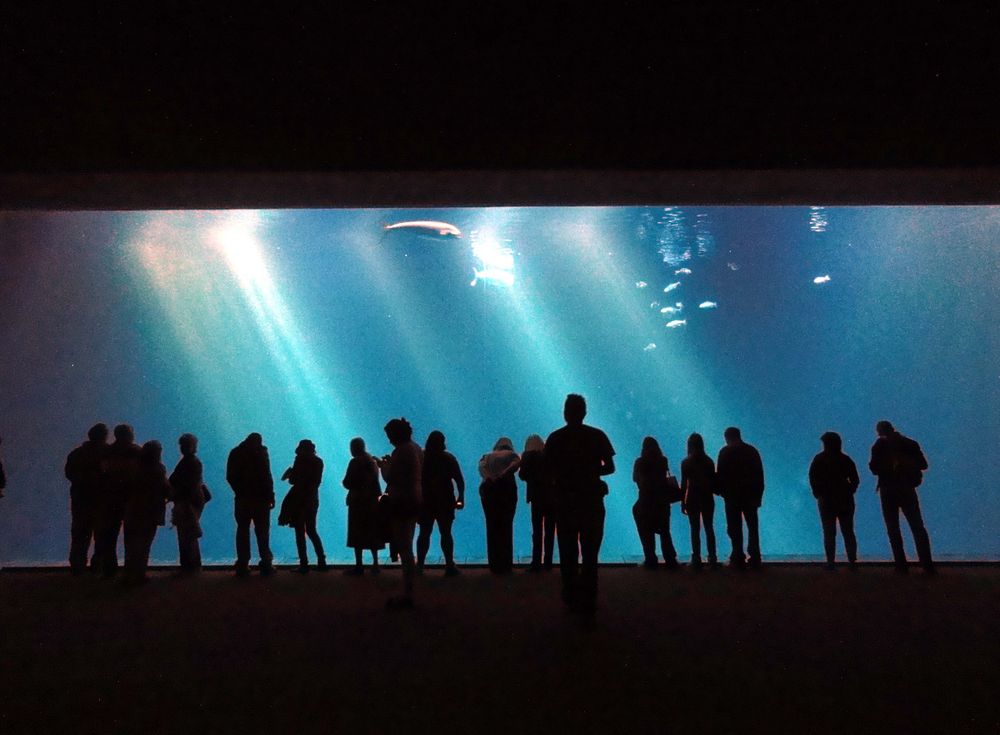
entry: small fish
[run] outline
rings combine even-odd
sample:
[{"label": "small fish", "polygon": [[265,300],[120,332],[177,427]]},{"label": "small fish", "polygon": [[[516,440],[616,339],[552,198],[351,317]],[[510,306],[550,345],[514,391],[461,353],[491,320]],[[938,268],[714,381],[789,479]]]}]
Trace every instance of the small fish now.
[{"label": "small fish", "polygon": [[813,278],[813,284],[823,284],[831,281],[831,277],[828,275],[824,275]]},{"label": "small fish", "polygon": [[444,236],[461,237],[461,231],[454,225],[448,223],[437,221],[408,221],[385,225],[384,230],[389,231],[399,229],[413,229],[437,231],[437,234]]},{"label": "small fish", "polygon": [[681,302],[676,302],[675,305],[677,309],[682,309],[683,307],[683,303]]},{"label": "small fish", "polygon": [[661,314],[674,314],[679,312],[681,310],[674,307],[668,307],[670,306],[659,309]]},{"label": "small fish", "polygon": [[643,349],[644,352],[648,352],[656,349],[656,344],[651,342],[646,345]]},{"label": "small fish", "polygon": [[672,329],[687,325],[685,319],[676,319],[666,323],[665,326]]},{"label": "small fish", "polygon": [[643,281],[637,281],[635,284],[637,288],[642,289],[646,288],[648,286],[647,282]]},{"label": "small fish", "polygon": [[660,305],[658,301],[654,301],[650,303],[650,308],[656,308]]},{"label": "small fish", "polygon": [[665,287],[663,290],[664,293],[668,293],[674,290],[680,286],[682,282],[673,282]]},{"label": "small fish", "polygon": [[689,275],[692,273],[691,269],[685,267],[675,270],[675,275]]},{"label": "small fish", "polygon": [[728,262],[727,264],[730,270],[735,271],[739,270],[740,266],[737,264],[733,262]]},{"label": "small fish", "polygon": [[711,301],[705,301],[699,304],[699,309],[714,309],[718,307],[718,303]]}]

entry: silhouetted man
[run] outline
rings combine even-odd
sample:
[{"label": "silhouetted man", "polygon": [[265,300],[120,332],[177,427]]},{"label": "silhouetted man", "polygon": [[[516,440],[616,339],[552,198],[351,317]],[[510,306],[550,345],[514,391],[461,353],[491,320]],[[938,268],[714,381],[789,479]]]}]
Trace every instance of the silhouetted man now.
[{"label": "silhouetted man", "polygon": [[254,432],[230,452],[227,463],[226,479],[235,494],[234,515],[237,524],[236,539],[237,560],[235,566],[236,574],[242,576],[249,573],[250,549],[250,525],[253,524],[260,561],[259,569],[262,576],[274,573],[273,558],[269,545],[270,512],[276,505],[268,451],[259,433]]},{"label": "silhouetted man", "polygon": [[836,550],[836,530],[839,523],[849,564],[854,569],[857,555],[857,543],[854,531],[855,493],[861,481],[854,461],[842,451],[842,441],[840,435],[834,432],[826,432],[820,438],[824,450],[814,457],[809,470],[809,481],[814,496],[817,500],[822,527],[827,570],[833,570]]},{"label": "silhouetted man", "polygon": [[889,421],[879,421],[876,426],[878,437],[871,449],[870,469],[878,478],[877,491],[880,495],[882,511],[897,571],[906,572],[908,568],[899,521],[899,512],[903,513],[910,527],[920,563],[928,573],[934,571],[928,534],[923,523],[916,488],[922,483],[923,473],[928,467],[927,461],[918,443],[898,432]]},{"label": "silhouetted man", "polygon": [[[565,426],[552,432],[545,443],[546,470],[551,476],[555,494],[563,601],[572,608],[591,612],[596,606],[598,578],[598,557],[603,538],[605,511],[603,498],[608,492],[607,485],[601,478],[615,472],[614,450],[606,434],[599,429],[583,424],[587,409],[583,396],[571,394],[565,399],[564,410]],[[578,561],[582,555],[582,570]]]},{"label": "silhouetted man", "polygon": [[114,428],[114,440],[105,453],[104,476],[99,495],[97,529],[95,540],[95,554],[104,577],[109,578],[114,576],[119,565],[117,552],[118,540],[128,499],[134,491],[139,473],[139,459],[142,449],[135,443],[133,427],[121,423]]},{"label": "silhouetted man", "polygon": [[[760,567],[762,562],[759,542],[758,515],[764,491],[764,476],[761,458],[756,448],[742,441],[740,429],[731,426],[724,431],[726,445],[720,451],[717,462],[717,480],[720,493],[724,499],[728,534],[733,545],[729,565],[739,570],[746,566],[748,555],[750,567]],[[747,530],[747,547],[745,556],[743,545],[743,524],[745,520]]]},{"label": "silhouetted man", "polygon": [[104,476],[104,465],[108,449],[107,439],[109,434],[108,426],[99,422],[88,431],[88,439],[69,453],[65,464],[64,475],[70,481],[71,517],[71,540],[69,558],[71,572],[76,575],[86,571],[88,553],[92,540],[95,540],[95,549],[90,568],[96,571],[99,563],[96,541],[98,503],[101,495]]}]

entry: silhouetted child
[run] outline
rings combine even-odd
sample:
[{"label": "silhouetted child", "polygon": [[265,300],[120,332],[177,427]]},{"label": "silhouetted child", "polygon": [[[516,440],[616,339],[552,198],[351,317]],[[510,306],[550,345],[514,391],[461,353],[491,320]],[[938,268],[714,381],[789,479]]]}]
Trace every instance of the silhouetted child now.
[{"label": "silhouetted child", "polygon": [[691,567],[698,570],[702,565],[701,550],[701,526],[704,525],[709,564],[714,568],[718,565],[716,539],[713,522],[715,505],[716,477],[715,464],[706,453],[702,436],[696,432],[689,436],[687,443],[687,455],[681,464],[681,489],[683,493],[682,512],[687,515],[690,523],[692,552]]},{"label": "silhouetted child", "polygon": [[520,461],[509,438],[501,437],[494,445],[493,450],[480,458],[478,468],[482,480],[479,490],[485,518],[488,567],[493,574],[506,574],[511,572],[513,567],[513,523],[517,502],[516,474]]},{"label": "silhouetted child", "polygon": [[855,493],[861,481],[854,461],[842,451],[842,441],[840,435],[834,432],[826,432],[820,438],[824,449],[814,457],[809,469],[809,479],[812,492],[817,501],[822,527],[827,570],[834,570],[836,543],[836,529],[839,522],[848,561],[853,569],[857,556],[857,543],[854,531]]},{"label": "silhouetted child", "polygon": [[378,526],[377,509],[379,498],[382,494],[377,464],[372,456],[367,453],[364,440],[360,437],[352,439],[350,445],[351,459],[347,467],[342,485],[347,489],[346,504],[348,508],[347,537],[347,546],[353,548],[355,556],[355,567],[345,570],[344,575],[363,575],[363,563],[362,554],[365,549],[370,550],[372,557],[373,572],[379,572],[378,551],[386,545],[381,539]]},{"label": "silhouetted child", "polygon": [[665,564],[670,569],[676,569],[678,565],[670,531],[670,501],[667,488],[667,479],[670,473],[668,460],[655,438],[647,436],[643,441],[641,453],[634,463],[632,478],[638,488],[638,496],[632,510],[644,555],[643,567],[654,569],[658,566],[656,551],[656,535],[660,536],[661,548]]},{"label": "silhouetted child", "polygon": [[294,528],[299,560],[298,572],[306,574],[309,570],[306,542],[307,534],[317,556],[317,569],[324,572],[328,569],[324,549],[316,528],[319,503],[318,489],[321,483],[324,465],[322,459],[317,456],[314,443],[306,438],[299,442],[295,452],[296,456],[292,466],[286,469],[281,479],[286,480],[291,484],[291,488],[281,506],[278,523]]},{"label": "silhouetted child", "polygon": [[454,544],[452,529],[456,511],[464,508],[465,481],[457,459],[446,448],[445,437],[442,432],[434,430],[430,433],[425,444],[422,469],[422,480],[423,500],[418,520],[419,530],[417,541],[417,570],[422,570],[429,548],[433,526],[437,522],[440,538],[440,545],[445,561],[445,576],[454,576],[460,573],[454,563]]}]

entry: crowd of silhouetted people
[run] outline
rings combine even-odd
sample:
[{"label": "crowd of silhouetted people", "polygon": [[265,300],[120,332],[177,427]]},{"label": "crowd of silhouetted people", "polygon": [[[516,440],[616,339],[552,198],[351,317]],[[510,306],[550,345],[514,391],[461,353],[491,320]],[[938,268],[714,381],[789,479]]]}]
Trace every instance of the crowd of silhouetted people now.
[{"label": "crowd of silhouetted people", "polygon": [[[510,439],[502,436],[478,462],[488,567],[495,574],[508,574],[514,569],[513,522],[518,501],[517,477],[523,481],[531,511],[532,545],[530,572],[552,570],[557,540],[563,599],[573,609],[592,610],[596,603],[599,553],[604,533],[606,477],[615,472],[615,450],[604,431],[585,424],[586,404],[582,396],[570,394],[564,404],[565,425],[547,436],[530,435],[519,455]],[[64,474],[71,484],[71,537],[69,563],[74,575],[90,570],[106,577],[117,576],[119,535],[124,539],[123,581],[131,586],[146,581],[151,546],[158,528],[166,524],[168,503],[177,539],[180,574],[201,570],[202,511],[213,497],[205,483],[197,437],[187,432],[178,438],[180,459],[169,476],[162,460],[162,445],[154,440],[138,445],[130,425],[116,425],[110,444],[108,427],[101,422],[90,429],[87,440],[68,455]],[[379,572],[379,552],[388,546],[390,559],[401,562],[403,593],[387,601],[390,608],[413,607],[414,577],[422,571],[436,524],[447,577],[457,575],[452,528],[456,512],[464,508],[466,485],[458,459],[447,450],[445,434],[432,430],[423,448],[414,442],[412,428],[405,418],[394,418],[384,428],[393,452],[381,457],[370,455],[362,438],[353,439],[343,484],[346,490],[347,546],[354,550],[355,562],[344,574],[364,575],[364,552],[371,554],[371,572]],[[691,525],[691,569],[720,566],[713,520],[717,496],[722,499],[731,547],[729,565],[738,570],[762,566],[758,518],[765,487],[763,464],[756,448],[744,441],[738,428],[729,427],[716,462],[706,452],[703,436],[691,433],[677,478],[655,437],[645,437],[631,477],[639,490],[632,511],[644,558],[642,567],[658,568],[657,544],[666,569],[680,567],[670,531],[671,508],[676,503]],[[922,520],[917,492],[928,464],[918,443],[900,433],[887,421],[879,421],[870,459],[896,568],[908,570],[898,518],[901,512],[909,524],[922,567],[934,571],[928,535]],[[277,506],[269,453],[260,433],[251,433],[229,453],[225,477],[234,494],[236,575],[250,574],[252,525],[262,576],[275,573],[270,544],[271,511]],[[834,568],[837,526],[842,534],[849,567],[856,567],[857,547],[853,521],[860,478],[854,461],[843,451],[840,435],[829,431],[821,436],[822,451],[813,458],[807,475],[818,506],[828,570]],[[301,574],[310,570],[307,540],[312,546],[318,571],[330,568],[316,525],[324,466],[312,440],[301,440],[292,463],[280,476],[290,486],[280,505],[277,522],[294,530]],[[0,497],[7,481],[0,462]]]}]

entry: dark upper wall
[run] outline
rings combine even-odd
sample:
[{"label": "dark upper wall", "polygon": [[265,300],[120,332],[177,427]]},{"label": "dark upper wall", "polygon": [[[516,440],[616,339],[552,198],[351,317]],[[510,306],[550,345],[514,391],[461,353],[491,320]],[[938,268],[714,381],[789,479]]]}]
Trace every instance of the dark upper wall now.
[{"label": "dark upper wall", "polygon": [[[938,2],[928,9],[893,3],[808,2],[751,4],[742,2],[613,3],[603,11],[584,10],[581,3],[389,3],[286,3],[272,13],[217,10],[212,2],[179,10],[168,3],[135,3],[129,10],[82,3],[72,10],[36,3],[7,4],[0,27],[0,173],[243,171],[335,171],[601,169],[794,169],[1000,166],[1000,117],[997,110],[997,12],[987,4]],[[504,6],[485,13],[480,5]]]}]

